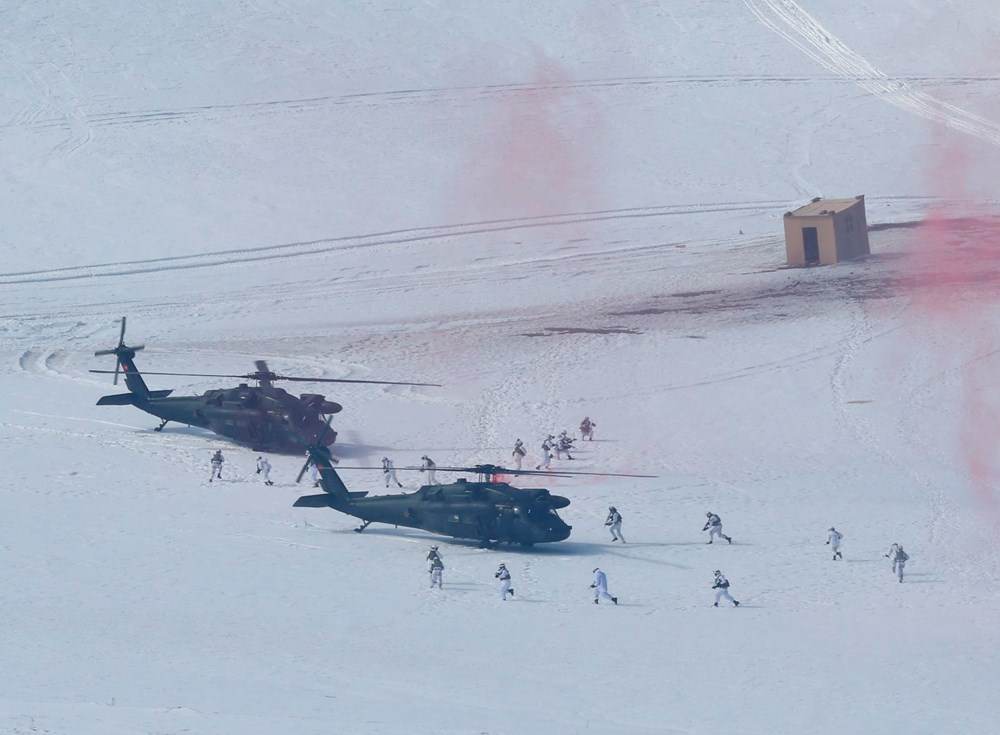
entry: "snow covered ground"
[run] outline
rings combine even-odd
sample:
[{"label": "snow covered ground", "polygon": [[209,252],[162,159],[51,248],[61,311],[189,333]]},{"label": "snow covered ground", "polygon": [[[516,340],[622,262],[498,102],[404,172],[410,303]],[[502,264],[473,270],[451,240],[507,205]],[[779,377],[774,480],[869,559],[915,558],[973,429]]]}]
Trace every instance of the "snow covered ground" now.
[{"label": "snow covered ground", "polygon": [[[0,245],[0,444],[3,448],[0,732],[70,735],[156,733],[984,733],[995,727],[1000,567],[997,440],[1000,431],[997,170],[1000,9],[986,0],[867,0],[834,9],[819,0],[627,2],[275,2],[124,5],[104,1],[22,4],[0,12]],[[489,551],[416,531],[373,526],[358,536],[353,518],[295,507],[297,458],[272,456],[274,488],[253,475],[255,453],[186,426],[153,433],[157,420],[132,408],[93,405],[113,388],[95,351],[113,346],[122,314],[146,370],[242,374],[263,358],[280,374],[442,382],[443,389],[345,385],[324,391],[345,407],[335,420],[343,464],[414,463],[426,452],[442,465],[505,461],[516,437],[535,452],[543,436],[595,419],[598,439],[579,448],[572,470],[654,473],[659,479],[553,478],[544,485],[573,501],[561,514],[574,530],[566,543]],[[780,216],[811,196],[867,195],[873,257],[860,262],[809,270],[785,270]],[[150,376],[150,386],[195,394],[231,381]],[[711,608],[712,570],[728,575],[741,608]],[[438,542],[447,566],[442,591],[427,589],[424,556]],[[905,584],[896,583],[882,554],[896,540],[912,555]],[[704,548],[705,511],[719,512],[734,544]],[[619,606],[591,604],[593,567],[605,569]],[[622,510],[627,546],[612,545],[602,523],[609,503]],[[501,560],[511,569],[518,597],[501,603],[492,574]],[[208,456],[218,447],[227,454],[226,482],[208,485]],[[830,524],[845,533],[844,562],[832,562],[824,542]],[[381,491],[378,473],[344,472],[352,488]]]}]

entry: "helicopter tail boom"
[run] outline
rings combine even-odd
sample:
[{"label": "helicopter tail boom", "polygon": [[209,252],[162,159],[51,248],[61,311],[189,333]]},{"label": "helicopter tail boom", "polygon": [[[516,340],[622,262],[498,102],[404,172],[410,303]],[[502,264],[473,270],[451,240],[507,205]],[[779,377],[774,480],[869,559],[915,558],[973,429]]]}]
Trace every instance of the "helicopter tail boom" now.
[{"label": "helicopter tail boom", "polygon": [[[343,500],[337,496],[327,493],[312,495],[302,496],[292,505],[295,507],[310,507],[314,508],[329,507],[338,509],[344,505]],[[369,494],[366,490],[361,492],[348,492],[349,500],[354,500],[365,497]]]},{"label": "helicopter tail boom", "polygon": [[293,504],[293,507],[323,508],[328,507],[334,508],[339,504],[334,496],[326,493],[321,494],[309,495],[299,497]]},{"label": "helicopter tail boom", "polygon": [[115,394],[103,396],[99,399],[96,405],[137,405],[151,399],[163,398],[172,393],[172,389],[166,390],[148,391],[146,395],[138,393],[133,393]]}]

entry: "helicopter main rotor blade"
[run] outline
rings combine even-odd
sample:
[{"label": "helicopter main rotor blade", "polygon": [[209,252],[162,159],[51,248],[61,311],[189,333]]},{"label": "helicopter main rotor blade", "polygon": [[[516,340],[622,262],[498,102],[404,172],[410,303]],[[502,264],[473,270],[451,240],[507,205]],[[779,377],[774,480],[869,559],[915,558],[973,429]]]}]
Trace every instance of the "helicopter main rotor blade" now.
[{"label": "helicopter main rotor blade", "polygon": [[[460,467],[436,466],[435,471],[470,473],[488,475],[517,475],[555,477],[568,477],[576,475],[647,478],[657,478],[660,476],[638,474],[592,472],[555,470],[551,471],[543,470],[520,470],[492,465],[482,465],[475,467]],[[347,470],[382,470],[383,466],[354,466],[337,468]],[[416,466],[393,467],[396,471],[419,471],[424,468]]]},{"label": "helicopter main rotor blade", "polygon": [[[187,374],[173,373],[151,372],[142,371],[142,375],[189,375]],[[92,369],[88,372],[94,373],[111,374],[118,371],[106,370]],[[238,376],[208,376],[211,377],[240,377]]]},{"label": "helicopter main rotor blade", "polygon": [[437,470],[444,471],[467,472],[481,474],[498,474],[541,476],[571,476],[578,475],[624,477],[647,478],[658,478],[659,476],[651,475],[626,473],[592,472],[561,470],[548,471],[544,470],[520,470],[492,465],[481,465],[472,467],[445,467],[437,466]]},{"label": "helicopter main rotor blade", "polygon": [[[537,471],[521,471],[511,470],[510,474],[520,474],[543,475],[550,478],[569,477],[569,475],[561,473],[558,471],[551,472]],[[438,466],[434,469],[437,471],[451,471],[482,474],[506,474],[503,472],[492,473],[488,472],[480,473],[469,468],[451,468]],[[382,471],[384,468],[380,465],[378,466],[354,466],[344,467],[338,466],[338,471],[343,470],[377,470]],[[424,468],[413,466],[392,468],[397,471],[419,471]]]},{"label": "helicopter main rotor blade", "polygon": [[436,384],[416,382],[406,382],[371,380],[349,379],[309,378],[275,375],[270,379],[298,382],[317,382],[340,383],[373,384],[396,385],[414,386],[441,387],[441,384]]},{"label": "helicopter main rotor blade", "polygon": [[[247,374],[213,374],[166,372],[142,371],[142,375],[153,375],[199,377],[238,378],[253,380],[263,379],[302,382],[353,383],[441,387],[439,384],[404,382],[368,380],[291,377],[287,376],[262,374],[255,373]],[[115,354],[114,350],[100,354]],[[113,372],[107,371],[91,370],[90,372]]]},{"label": "helicopter main rotor blade", "polygon": [[[142,371],[142,375],[157,375],[180,376],[205,377],[236,378],[243,378],[252,377],[254,376],[240,375],[216,374],[195,374],[187,373]],[[100,373],[102,372],[109,373],[113,371],[91,370],[89,371]]]}]

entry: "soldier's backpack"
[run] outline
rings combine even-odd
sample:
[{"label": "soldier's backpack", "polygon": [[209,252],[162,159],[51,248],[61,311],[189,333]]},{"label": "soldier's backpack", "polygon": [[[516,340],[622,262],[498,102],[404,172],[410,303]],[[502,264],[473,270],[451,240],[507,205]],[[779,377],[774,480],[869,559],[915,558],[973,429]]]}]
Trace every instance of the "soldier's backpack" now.
[{"label": "soldier's backpack", "polygon": [[909,557],[907,553],[901,549],[897,552],[896,561],[903,562],[908,561]]}]

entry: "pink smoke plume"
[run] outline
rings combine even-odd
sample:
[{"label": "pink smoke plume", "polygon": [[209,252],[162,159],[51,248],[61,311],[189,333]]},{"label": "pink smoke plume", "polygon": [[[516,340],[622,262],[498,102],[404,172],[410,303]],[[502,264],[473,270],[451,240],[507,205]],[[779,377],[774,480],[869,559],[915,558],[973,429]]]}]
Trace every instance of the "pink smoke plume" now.
[{"label": "pink smoke plume", "polygon": [[[968,182],[981,158],[975,159],[963,140],[939,133],[937,150],[941,153],[931,170],[943,200],[926,217],[909,244],[910,258],[902,285],[911,300],[914,329],[925,336],[926,345],[940,344],[942,336],[947,336],[947,354],[939,355],[942,361],[947,360],[949,370],[959,359],[958,429],[957,444],[977,497],[997,516],[1000,485],[1000,400],[993,378],[1000,366],[1000,340],[997,333],[997,307],[1000,303],[1000,218],[968,195]],[[955,352],[955,336],[960,339],[960,351]]]},{"label": "pink smoke plume", "polygon": [[479,133],[461,173],[460,192],[456,202],[463,210],[457,221],[544,216],[584,211],[597,203],[599,169],[597,153],[603,126],[597,103],[575,85],[568,71],[537,50],[532,81],[492,92]]}]

